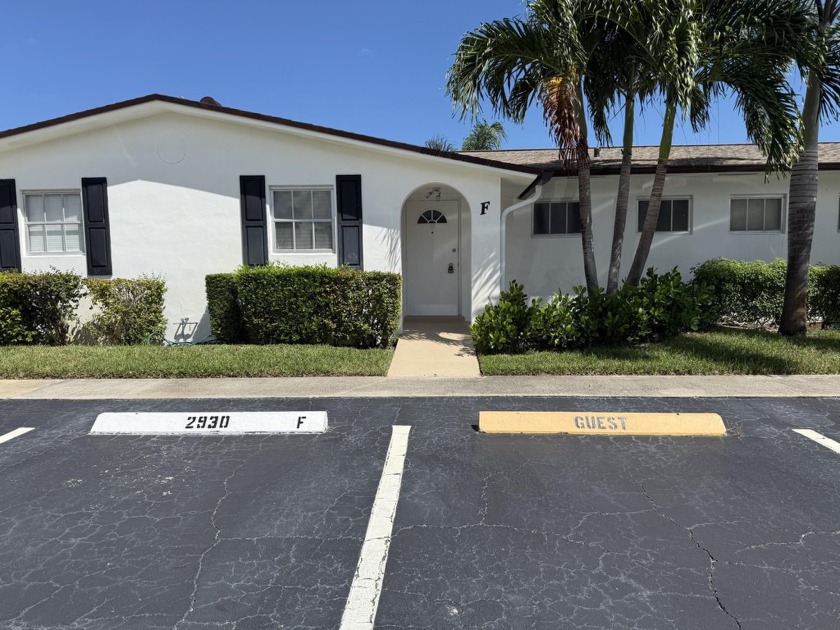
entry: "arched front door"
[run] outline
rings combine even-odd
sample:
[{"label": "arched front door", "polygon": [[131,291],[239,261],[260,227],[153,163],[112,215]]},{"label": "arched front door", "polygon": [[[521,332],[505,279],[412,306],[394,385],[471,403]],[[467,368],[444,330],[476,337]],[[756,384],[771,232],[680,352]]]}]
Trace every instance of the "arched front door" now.
[{"label": "arched front door", "polygon": [[406,268],[404,272],[404,284],[406,311],[407,316],[455,316],[459,314],[459,263],[460,259],[459,244],[459,203],[455,201],[435,201],[431,202],[407,202],[405,219],[406,249]]}]

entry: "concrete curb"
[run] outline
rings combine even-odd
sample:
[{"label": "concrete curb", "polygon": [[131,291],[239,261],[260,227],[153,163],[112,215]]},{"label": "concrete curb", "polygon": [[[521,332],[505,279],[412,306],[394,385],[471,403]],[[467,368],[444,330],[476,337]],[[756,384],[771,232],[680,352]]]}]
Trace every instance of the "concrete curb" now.
[{"label": "concrete curb", "polygon": [[701,397],[792,398],[840,397],[840,375],[794,376],[731,376],[535,376],[456,378],[407,378],[359,377],[187,379],[156,379],[0,380],[0,399],[70,400],[129,399],[202,399],[416,397],[641,397],[684,398]]}]

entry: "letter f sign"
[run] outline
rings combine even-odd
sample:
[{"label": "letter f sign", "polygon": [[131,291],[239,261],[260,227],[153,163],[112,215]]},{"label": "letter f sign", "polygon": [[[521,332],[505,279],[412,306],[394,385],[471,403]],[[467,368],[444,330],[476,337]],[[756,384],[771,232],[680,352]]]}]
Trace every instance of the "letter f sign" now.
[{"label": "letter f sign", "polygon": [[485,215],[490,206],[490,202],[486,201],[481,203],[481,210],[480,215]]}]

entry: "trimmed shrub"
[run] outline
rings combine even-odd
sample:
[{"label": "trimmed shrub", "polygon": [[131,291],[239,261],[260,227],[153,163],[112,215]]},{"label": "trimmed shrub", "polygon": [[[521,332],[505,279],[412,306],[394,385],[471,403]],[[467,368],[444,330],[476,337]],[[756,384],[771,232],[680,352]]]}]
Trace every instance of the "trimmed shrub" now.
[{"label": "trimmed shrub", "polygon": [[358,271],[346,268],[333,269],[325,266],[293,267],[266,266],[253,268],[243,267],[233,274],[217,274],[207,277],[208,305],[213,333],[222,341],[244,341],[261,344],[288,343],[323,344],[364,348],[389,346],[398,327],[401,304],[401,279],[398,274]]},{"label": "trimmed shrub", "polygon": [[28,273],[9,272],[0,274],[0,307],[12,309],[19,312],[22,324],[33,343],[49,345],[64,345],[68,342],[70,326],[81,298],[84,292],[84,287],[80,276],[71,272],[62,272],[54,269],[48,272]]},{"label": "trimmed shrub", "polygon": [[831,328],[840,326],[840,266],[814,266],[810,268],[809,285],[809,316],[821,319],[823,328]]},{"label": "trimmed shrub", "polygon": [[88,279],[84,281],[92,303],[91,308],[96,311],[92,319],[83,326],[84,336],[98,343],[106,345],[138,345],[162,339],[166,326],[164,314],[164,298],[166,287],[164,280],[158,277],[142,276],[136,279]]},{"label": "trimmed shrub", "polygon": [[[780,319],[783,304],[786,267],[786,261],[780,258],[770,263],[762,261],[737,261],[719,258],[704,262],[693,270],[695,281],[707,284],[712,292],[711,307],[724,321],[765,326],[777,323]],[[821,320],[825,328],[840,325],[840,266],[811,266],[809,274],[808,302],[810,320]]]},{"label": "trimmed shrub", "polygon": [[693,269],[695,281],[708,285],[713,293],[713,308],[722,318],[736,323],[766,325],[776,322],[780,319],[782,310],[786,267],[786,261],[778,259],[769,264],[763,261],[738,261],[721,258],[716,258],[705,262]]},{"label": "trimmed shrub", "polygon": [[232,344],[245,343],[246,337],[239,304],[235,273],[227,274],[213,274],[206,276],[205,283],[209,317],[213,336],[221,342]]}]

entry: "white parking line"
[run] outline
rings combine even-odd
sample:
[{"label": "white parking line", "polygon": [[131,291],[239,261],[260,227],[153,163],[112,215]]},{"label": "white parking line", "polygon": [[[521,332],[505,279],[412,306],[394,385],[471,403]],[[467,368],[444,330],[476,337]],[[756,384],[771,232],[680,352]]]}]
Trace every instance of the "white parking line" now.
[{"label": "white parking line", "polygon": [[25,427],[21,427],[1,436],[0,437],[0,443],[3,443],[25,434],[35,429],[33,428]]},{"label": "white parking line", "polygon": [[840,443],[824,436],[817,432],[809,429],[794,429],[795,432],[806,437],[839,454],[840,454]]},{"label": "white parking line", "polygon": [[373,628],[385,572],[394,519],[398,502],[407,448],[410,426],[393,426],[391,439],[382,474],[371,513],[367,530],[339,630],[368,630]]}]

